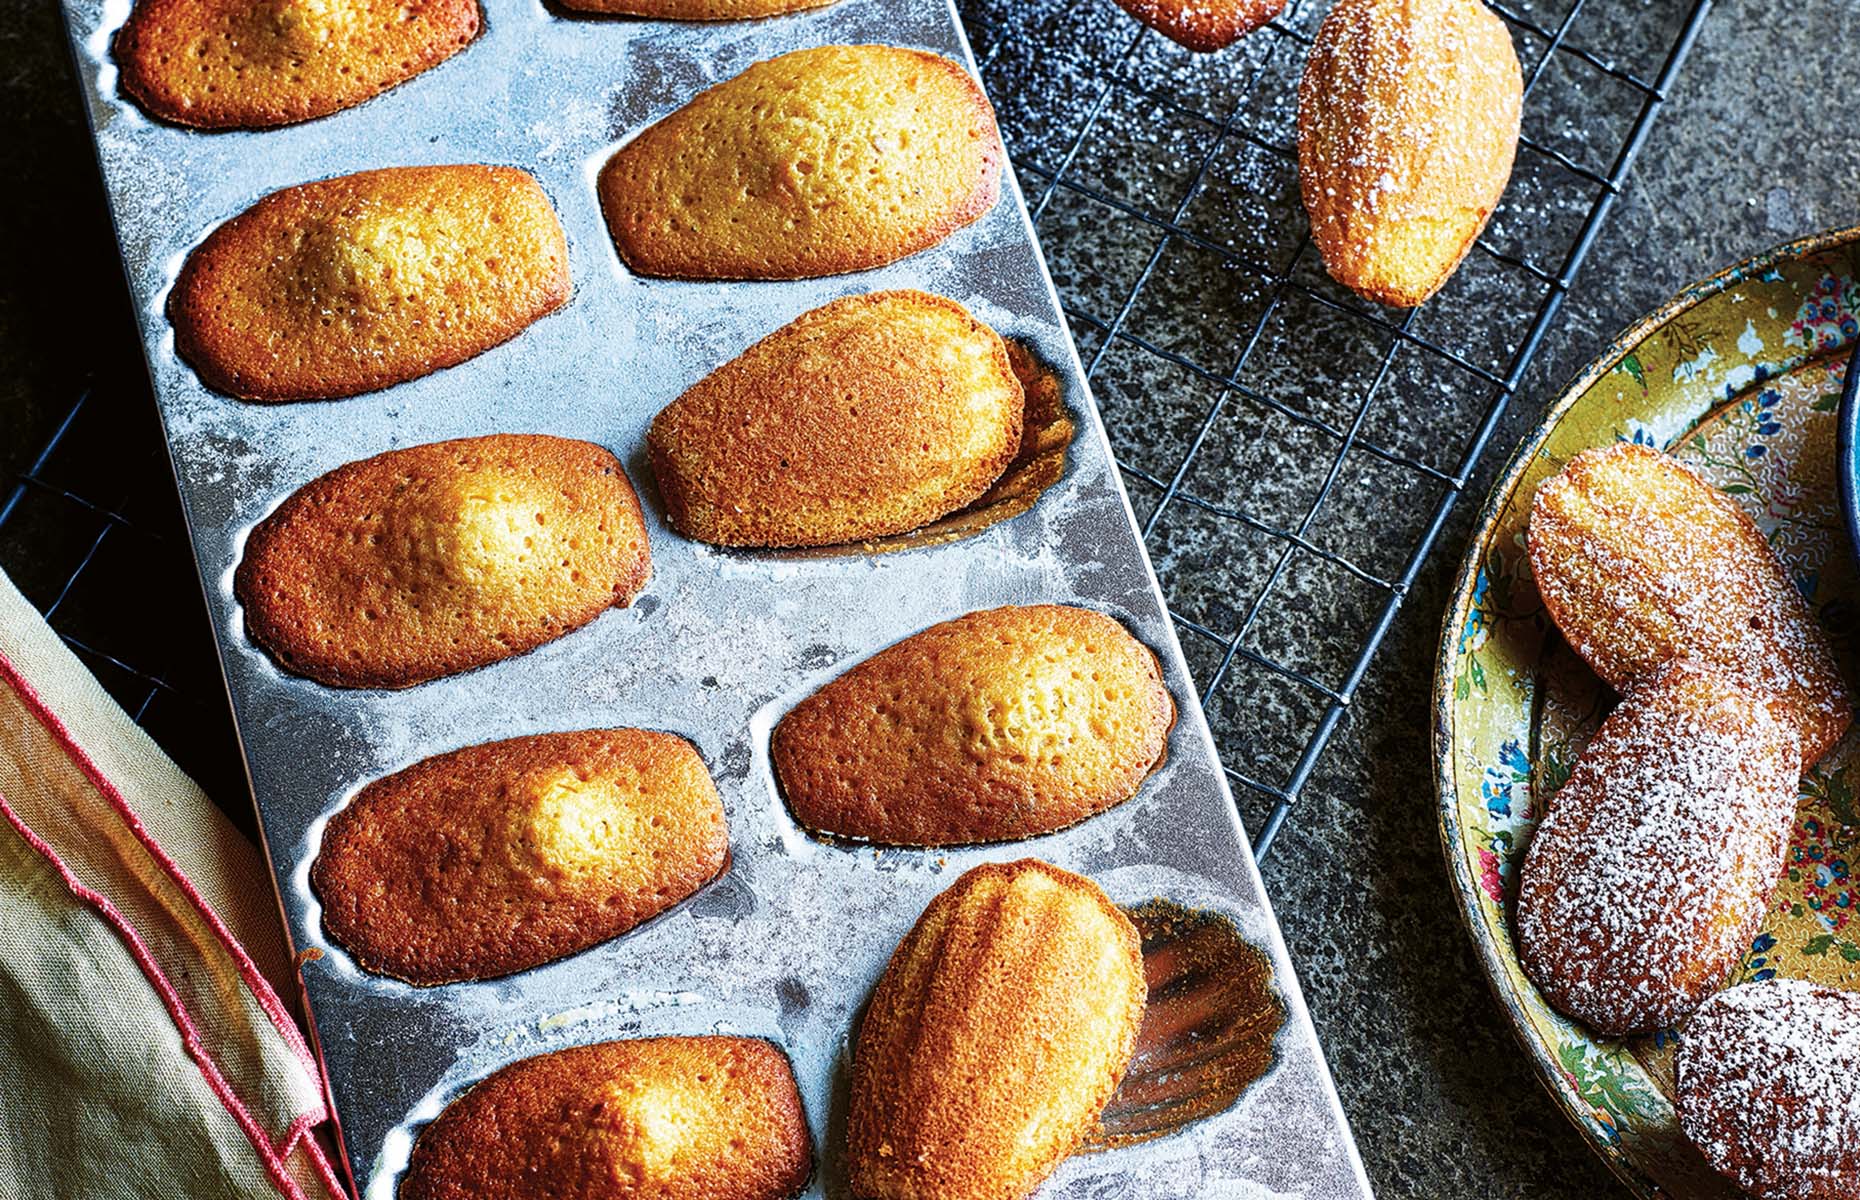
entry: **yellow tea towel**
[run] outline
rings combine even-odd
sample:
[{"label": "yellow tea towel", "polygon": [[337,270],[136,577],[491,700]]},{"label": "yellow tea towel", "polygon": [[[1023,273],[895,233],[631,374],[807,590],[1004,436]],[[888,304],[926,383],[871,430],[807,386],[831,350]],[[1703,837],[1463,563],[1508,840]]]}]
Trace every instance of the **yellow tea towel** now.
[{"label": "yellow tea towel", "polygon": [[0,574],[0,1196],[8,1200],[112,1200],[116,1198],[326,1200],[343,1190],[313,1131],[329,1118],[317,1064],[281,995],[297,995],[271,881],[262,856],[114,702],[4,576]]}]

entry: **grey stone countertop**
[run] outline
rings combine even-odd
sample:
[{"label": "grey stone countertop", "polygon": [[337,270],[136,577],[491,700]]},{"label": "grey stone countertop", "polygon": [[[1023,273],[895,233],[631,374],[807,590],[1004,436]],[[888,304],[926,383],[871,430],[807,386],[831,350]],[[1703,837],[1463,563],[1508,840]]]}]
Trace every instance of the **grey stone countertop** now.
[{"label": "grey stone countertop", "polygon": [[[1853,0],[1719,0],[1636,168],[1471,491],[1450,525],[1264,871],[1372,1180],[1383,1197],[1590,1197],[1625,1194],[1542,1092],[1480,975],[1449,891],[1436,830],[1429,730],[1433,659],[1445,592],[1489,477],[1564,382],[1618,331],[1689,281],[1783,240],[1860,220],[1860,143],[1840,118],[1860,17]],[[0,145],[6,146],[10,185],[0,191],[0,226],[8,231],[5,282],[0,288],[0,476],[22,470],[68,404],[75,372],[93,367],[100,340],[132,344],[111,239],[54,4],[46,0],[0,0]],[[0,566],[25,583],[47,569],[31,536],[0,535]],[[122,412],[122,440],[154,438],[148,412]],[[1368,547],[1387,534],[1373,515],[1341,533]],[[1588,0],[1589,8],[1641,7],[1655,0]]]}]

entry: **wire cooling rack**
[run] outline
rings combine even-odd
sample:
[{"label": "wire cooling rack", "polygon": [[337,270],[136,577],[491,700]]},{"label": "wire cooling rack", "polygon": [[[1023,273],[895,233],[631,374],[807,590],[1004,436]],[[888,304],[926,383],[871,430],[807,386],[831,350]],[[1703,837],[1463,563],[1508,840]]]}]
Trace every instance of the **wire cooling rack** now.
[{"label": "wire cooling rack", "polygon": [[1293,0],[1279,19],[1218,56],[1193,56],[1099,0],[961,0],[964,17],[1137,513],[1258,855],[1263,858],[1306,784],[1556,315],[1703,21],[1709,0],[1507,0],[1491,5],[1510,25],[1525,79],[1523,134],[1507,195],[1479,244],[1441,294],[1412,312],[1370,306],[1328,280],[1308,235],[1296,178],[1296,86],[1324,3]]},{"label": "wire cooling rack", "polygon": [[[1507,197],[1475,251],[1440,295],[1413,312],[1370,307],[1328,281],[1308,237],[1296,184],[1295,89],[1323,3],[1293,0],[1281,18],[1220,55],[1192,55],[1127,18],[1108,0],[960,0],[965,21],[1207,710],[1258,855],[1264,856],[1308,780],[1542,340],[1614,200],[1704,16],[1709,0],[1505,0],[1493,7],[1512,27],[1525,78],[1524,135]],[[50,438],[0,503],[0,563],[106,688],[250,832],[255,832],[214,649],[132,325],[106,342]]]}]

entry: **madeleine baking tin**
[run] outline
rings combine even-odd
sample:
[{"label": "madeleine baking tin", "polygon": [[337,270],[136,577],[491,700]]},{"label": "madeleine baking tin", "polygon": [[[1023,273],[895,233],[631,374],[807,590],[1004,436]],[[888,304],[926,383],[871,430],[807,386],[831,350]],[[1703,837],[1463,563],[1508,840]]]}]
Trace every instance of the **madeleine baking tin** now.
[{"label": "madeleine baking tin", "polygon": [[[364,1195],[390,1198],[417,1128],[462,1088],[512,1058],[564,1045],[640,1033],[739,1031],[778,1040],[795,1064],[821,1164],[811,1194],[842,1193],[839,1151],[850,1029],[894,946],[932,898],[974,862],[1034,855],[1098,879],[1121,904],[1162,896],[1225,913],[1270,956],[1288,1014],[1271,1072],[1227,1111],[1148,1145],[1072,1158],[1045,1188],[1047,1197],[1359,1197],[1370,1193],[1311,1027],[1016,187],[985,218],[934,249],[876,271],[806,282],[729,284],[647,281],[622,269],[595,202],[594,172],[625,137],[754,61],[804,46],[875,41],[933,49],[974,67],[953,9],[943,0],[859,0],[762,22],[697,25],[563,16],[537,0],[486,0],[486,30],[459,55],[367,104],[310,123],[262,132],[201,133],[151,122],[121,95],[108,47],[129,0],[66,0],[66,13],[141,331],[290,937],[305,962],[303,980],[350,1170]],[[708,371],[801,313],[841,294],[912,286],[955,297],[1004,334],[1028,342],[1058,374],[1080,427],[1066,474],[1030,512],[958,542],[879,556],[785,556],[724,553],[674,535],[656,504],[642,450],[650,417]],[[282,674],[245,636],[230,581],[247,530],[298,485],[333,466],[391,448],[492,431],[544,432],[598,441],[622,455],[647,505],[656,573],[639,601],[528,655],[401,692],[337,691]],[[430,754],[516,734],[604,726],[660,727],[692,738],[715,772],[728,811],[733,867],[688,903],[618,940],[507,979],[422,990],[365,974],[324,935],[307,876],[326,819],[364,783]],[[1115,614],[1160,653],[1181,712],[1166,765],[1132,802],[1060,833],[1013,844],[946,851],[878,850],[819,843],[792,824],[772,783],[767,746],[771,724],[803,695],[878,648],[940,620],[986,606],[1039,601],[1081,604]],[[261,407],[211,392],[177,356],[163,306],[182,258],[212,227],[278,187],[371,167],[468,161],[522,166],[542,180],[568,229],[573,300],[510,343],[459,366],[382,392],[336,401]]]}]

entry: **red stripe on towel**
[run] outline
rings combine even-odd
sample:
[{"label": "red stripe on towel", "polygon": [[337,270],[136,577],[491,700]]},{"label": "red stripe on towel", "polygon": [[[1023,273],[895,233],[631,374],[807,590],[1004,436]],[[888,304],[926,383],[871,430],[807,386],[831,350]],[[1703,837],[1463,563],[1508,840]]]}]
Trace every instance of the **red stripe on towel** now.
[{"label": "red stripe on towel", "polygon": [[[292,1146],[301,1141],[314,1170],[333,1196],[349,1194],[316,1139],[304,1136],[309,1129],[331,1118],[325,1103],[299,1117],[286,1132],[282,1154],[275,1149],[247,1107],[230,1086],[202,1042],[194,1020],[138,933],[111,901],[80,882],[54,849],[22,820],[1,794],[0,812],[26,842],[52,865],[73,895],[97,910],[125,941],[140,969],[157,991],[209,1087],[246,1132],[275,1187],[290,1200],[308,1200],[285,1166]],[[0,677],[93,786],[106,798],[120,819],[183,894],[231,958],[247,988],[319,1089],[324,1086],[320,1065],[278,995],[242,946],[178,865],[146,829],[121,792],[88,755],[64,723],[5,655],[0,653]]]},{"label": "red stripe on towel", "polygon": [[121,938],[146,979],[156,991],[206,1083],[244,1131],[266,1169],[274,1187],[290,1200],[309,1200],[288,1173],[263,1130],[218,1069],[184,1003],[137,932],[110,900],[82,883],[57,854],[55,850],[21,819],[1,793],[0,812],[17,833],[54,868],[72,895],[96,910]]},{"label": "red stripe on towel", "polygon": [[303,1036],[271,986],[210,905],[205,902],[187,876],[147,831],[122,794],[94,763],[57,716],[7,658],[0,653],[0,679],[9,684],[29,710],[98,791],[102,793],[136,837],[188,899],[235,962],[245,984],[304,1066],[320,1081],[322,1073]]}]

